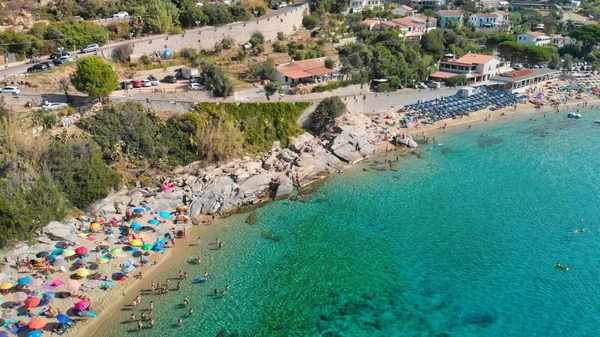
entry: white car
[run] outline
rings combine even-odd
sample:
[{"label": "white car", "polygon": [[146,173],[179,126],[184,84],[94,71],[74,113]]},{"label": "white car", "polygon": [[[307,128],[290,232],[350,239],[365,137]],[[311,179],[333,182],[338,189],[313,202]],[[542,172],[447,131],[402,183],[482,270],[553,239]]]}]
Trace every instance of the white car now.
[{"label": "white car", "polygon": [[418,89],[426,89],[428,88],[426,84],[425,86],[425,84],[421,82],[417,82],[415,85],[415,88]]},{"label": "white car", "polygon": [[125,19],[129,17],[129,14],[127,12],[123,11],[113,15],[113,18],[118,19]]},{"label": "white car", "polygon": [[60,109],[68,106],[68,104],[66,103],[47,103],[41,107],[44,110],[48,111]]},{"label": "white car", "polygon": [[144,84],[144,87],[150,87],[152,86],[152,82],[148,79],[145,79],[140,81]]},{"label": "white car", "polygon": [[81,49],[81,52],[84,53],[93,52],[99,50],[99,45],[97,44],[90,44],[85,47],[86,48]]},{"label": "white car", "polygon": [[152,86],[156,86],[160,85],[160,81],[155,77],[151,75],[146,79],[150,81]]},{"label": "white car", "polygon": [[6,86],[8,87],[1,88],[0,91],[1,93],[6,94],[18,95],[20,93],[20,89],[18,87],[12,86]]},{"label": "white car", "polygon": [[199,83],[191,83],[189,86],[189,90],[204,90],[205,88],[205,86],[203,84]]}]

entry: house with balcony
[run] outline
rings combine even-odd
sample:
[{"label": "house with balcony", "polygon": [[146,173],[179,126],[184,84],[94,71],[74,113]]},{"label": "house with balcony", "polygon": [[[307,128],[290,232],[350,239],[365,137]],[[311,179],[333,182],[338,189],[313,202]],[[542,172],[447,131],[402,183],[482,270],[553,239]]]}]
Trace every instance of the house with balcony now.
[{"label": "house with balcony", "polygon": [[509,63],[492,55],[475,54],[469,53],[459,58],[450,58],[441,60],[439,64],[439,71],[431,75],[430,78],[440,81],[444,81],[452,77],[459,75],[465,75],[470,82],[481,82],[489,80],[490,78],[509,71],[511,69]]},{"label": "house with balcony", "polygon": [[436,28],[437,24],[437,18],[420,15],[413,15],[408,17],[394,19],[389,21],[381,21],[378,28],[382,30],[389,29],[393,29],[398,30],[400,35],[409,40],[421,40],[422,35]]},{"label": "house with balcony", "polygon": [[441,10],[436,13],[438,19],[439,25],[444,28],[448,27],[452,24],[459,26],[463,26],[464,14],[461,10]]},{"label": "house with balcony", "polygon": [[548,45],[552,43],[552,38],[548,36],[543,32],[536,32],[532,31],[530,32],[517,35],[517,41],[518,43],[530,46],[544,46]]},{"label": "house with balcony", "polygon": [[395,15],[402,16],[406,16],[413,15],[417,12],[413,8],[406,5],[402,5],[398,7],[393,9],[392,12]]},{"label": "house with balcony", "polygon": [[470,16],[467,23],[470,26],[478,28],[494,28],[509,27],[510,25],[509,17],[507,12],[499,11],[491,13],[477,13]]},{"label": "house with balcony", "polygon": [[410,0],[410,4],[414,6],[427,7],[439,8],[443,7],[446,3],[446,1],[444,0]]},{"label": "house with balcony", "polygon": [[374,9],[375,7],[379,7],[383,8],[384,6],[384,1],[382,0],[351,0],[350,2],[349,11],[350,13],[354,13],[361,12],[365,9]]}]

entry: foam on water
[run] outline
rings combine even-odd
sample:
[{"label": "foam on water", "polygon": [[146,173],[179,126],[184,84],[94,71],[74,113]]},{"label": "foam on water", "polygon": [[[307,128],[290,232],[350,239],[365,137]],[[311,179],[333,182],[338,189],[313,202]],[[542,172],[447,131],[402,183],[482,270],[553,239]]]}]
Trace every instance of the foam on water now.
[{"label": "foam on water", "polygon": [[[181,262],[173,267],[168,276],[175,277],[183,267],[195,278],[207,270],[215,279],[199,285],[184,279],[182,292],[172,291],[167,295],[143,296],[143,308],[152,299],[155,303],[156,328],[139,331],[129,320],[130,311],[121,312],[122,323],[107,327],[102,336],[214,336],[226,328],[228,335],[251,336],[594,336],[600,324],[599,299],[600,253],[600,126],[591,122],[600,117],[599,112],[586,112],[582,120],[570,120],[563,114],[505,125],[490,125],[484,132],[472,130],[436,138],[446,146],[424,148],[424,159],[411,158],[400,163],[398,172],[365,172],[354,170],[334,177],[306,202],[275,202],[258,210],[258,224],[244,224],[245,215],[237,215],[209,228],[197,253],[204,261],[198,266]],[[180,302],[187,296],[196,312],[191,319]],[[228,284],[232,288],[225,297],[211,295],[214,288],[223,289]],[[568,273],[552,266],[557,262],[570,267]],[[225,247],[219,250],[214,243],[217,236]],[[182,328],[176,325],[178,317],[185,319]]]}]

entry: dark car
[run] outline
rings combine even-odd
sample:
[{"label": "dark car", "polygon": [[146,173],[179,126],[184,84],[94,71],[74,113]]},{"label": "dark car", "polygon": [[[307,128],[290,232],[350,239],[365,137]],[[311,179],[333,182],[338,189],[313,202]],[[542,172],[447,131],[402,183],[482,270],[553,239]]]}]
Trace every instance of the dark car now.
[{"label": "dark car", "polygon": [[52,54],[51,53],[50,59],[52,59],[52,60],[67,56],[71,55],[70,54],[69,52],[65,50],[61,50],[61,51],[56,52]]},{"label": "dark car", "polygon": [[163,78],[162,82],[167,83],[177,83],[177,80],[175,76],[172,76],[170,75]]},{"label": "dark car", "polygon": [[42,71],[48,69],[48,68],[47,64],[43,63],[37,63],[39,64],[35,64],[27,69],[27,71],[28,73]]}]

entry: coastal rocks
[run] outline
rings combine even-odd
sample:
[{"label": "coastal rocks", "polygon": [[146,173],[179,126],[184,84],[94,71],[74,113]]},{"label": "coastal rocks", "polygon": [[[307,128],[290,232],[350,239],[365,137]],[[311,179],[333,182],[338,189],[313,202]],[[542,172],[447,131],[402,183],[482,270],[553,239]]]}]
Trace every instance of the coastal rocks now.
[{"label": "coastal rocks", "polygon": [[249,224],[256,224],[258,220],[257,217],[256,212],[253,212],[246,218],[245,222]]},{"label": "coastal rocks", "polygon": [[243,168],[240,168],[233,172],[232,175],[238,183],[239,182],[243,181],[251,177],[250,173],[247,170]]},{"label": "coastal rocks", "polygon": [[278,185],[276,193],[275,198],[282,198],[287,196],[291,194],[293,190],[293,183],[291,179],[287,177],[282,177],[281,176],[279,185]]},{"label": "coastal rocks", "polygon": [[284,162],[288,163],[292,163],[297,156],[295,153],[288,149],[286,149],[277,154],[276,158]]},{"label": "coastal rocks", "polygon": [[45,227],[43,231],[49,235],[49,237],[54,238],[61,240],[67,240],[71,239],[74,232],[74,229],[70,226],[57,221],[52,221]]},{"label": "coastal rocks", "polygon": [[369,140],[373,137],[363,129],[357,131],[357,127],[348,127],[347,130],[342,131],[333,141],[330,148],[337,157],[351,164],[353,164],[371,155],[375,152],[376,146]]},{"label": "coastal rocks", "polygon": [[404,134],[405,135],[397,136],[395,138],[395,144],[397,145],[401,145],[405,146],[409,148],[417,148],[418,144],[413,140],[412,136]]},{"label": "coastal rocks", "polygon": [[233,205],[238,203],[238,201],[230,200],[235,195],[234,191],[238,188],[237,184],[228,176],[220,176],[214,180],[207,183],[206,188],[197,198],[190,209],[190,215],[195,216],[201,213],[204,214],[213,214],[220,210],[225,201],[227,200],[229,205]]},{"label": "coastal rocks", "polygon": [[256,175],[245,181],[239,186],[240,190],[240,193],[243,193],[244,197],[248,198],[249,197],[255,197],[262,192],[270,188],[271,178],[268,174],[262,174],[260,175]]},{"label": "coastal rocks", "polygon": [[290,143],[289,148],[297,152],[301,152],[305,145],[310,142],[314,139],[314,136],[307,132],[306,132],[301,135],[297,137],[293,138],[292,138]]},{"label": "coastal rocks", "polygon": [[130,198],[131,198],[128,204],[129,206],[136,207],[140,205],[141,205],[144,195],[141,191],[134,191],[134,192],[130,194]]}]

